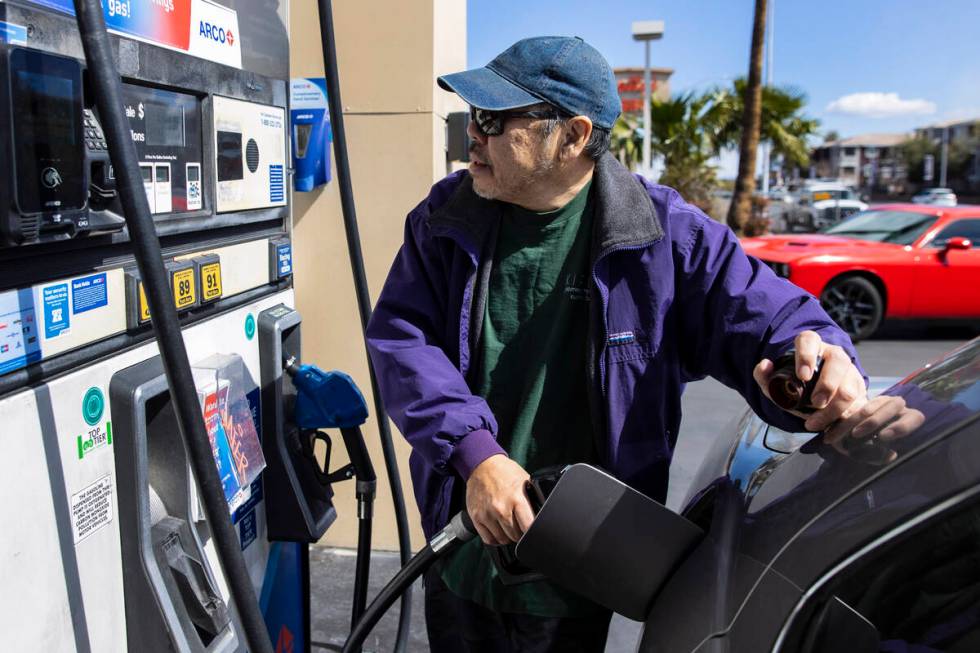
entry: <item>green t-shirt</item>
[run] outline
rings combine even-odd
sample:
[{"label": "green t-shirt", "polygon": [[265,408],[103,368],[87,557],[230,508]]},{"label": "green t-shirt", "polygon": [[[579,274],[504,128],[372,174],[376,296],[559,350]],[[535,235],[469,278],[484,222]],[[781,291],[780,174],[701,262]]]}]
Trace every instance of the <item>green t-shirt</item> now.
[{"label": "green t-shirt", "polygon": [[[498,422],[498,441],[512,459],[531,473],[548,466],[596,461],[587,390],[586,361],[590,290],[589,256],[593,213],[589,199],[590,182],[565,206],[553,212],[536,213],[511,205],[504,211],[491,272],[482,334],[476,358],[480,367],[474,392],[486,399]],[[462,547],[442,565],[442,579],[455,594],[495,610],[551,617],[585,616],[603,609],[582,597],[544,581],[508,586],[501,582],[486,547],[478,537]]]}]

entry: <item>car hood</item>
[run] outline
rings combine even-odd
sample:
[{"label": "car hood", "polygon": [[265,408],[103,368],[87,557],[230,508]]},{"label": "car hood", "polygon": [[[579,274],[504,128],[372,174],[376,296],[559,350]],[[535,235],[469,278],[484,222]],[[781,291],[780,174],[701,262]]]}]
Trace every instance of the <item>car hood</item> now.
[{"label": "car hood", "polygon": [[847,237],[817,234],[807,235],[797,235],[787,234],[745,238],[741,240],[742,247],[747,253],[762,259],[784,262],[807,256],[844,254],[851,255],[873,255],[879,252],[891,252],[903,246],[890,243],[884,243]]},{"label": "car hood", "polygon": [[[720,437],[705,454],[701,468],[695,473],[690,494],[685,504],[685,514],[713,483],[710,479],[723,479],[741,490],[744,497],[742,508],[762,530],[751,549],[758,560],[768,560],[780,546],[780,537],[765,537],[763,527],[772,515],[781,515],[768,525],[771,534],[792,531],[839,497],[883,468],[842,454],[823,444],[817,434],[795,433],[796,445],[791,452],[776,444],[776,433],[770,438],[770,427],[750,411],[746,411],[726,437]],[[906,456],[944,436],[951,426],[976,417],[980,410],[980,338],[976,338],[915,372],[882,392],[880,388],[895,379],[872,378],[869,394],[901,395],[909,407],[922,412],[926,424],[904,438],[887,443],[898,457],[887,466],[901,465]]]}]

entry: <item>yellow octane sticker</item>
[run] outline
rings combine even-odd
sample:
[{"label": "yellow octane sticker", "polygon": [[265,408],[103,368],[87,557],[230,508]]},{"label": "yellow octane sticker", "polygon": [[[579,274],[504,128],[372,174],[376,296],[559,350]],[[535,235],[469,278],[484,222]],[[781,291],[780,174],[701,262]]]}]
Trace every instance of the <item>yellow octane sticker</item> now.
[{"label": "yellow octane sticker", "polygon": [[148,303],[146,297],[143,283],[140,281],[138,285],[139,313],[139,318],[140,322],[144,322],[150,320],[150,313]]},{"label": "yellow octane sticker", "polygon": [[174,273],[172,277],[174,300],[177,309],[185,308],[193,305],[196,301],[196,293],[194,268],[188,268]]},{"label": "yellow octane sticker", "polygon": [[221,297],[222,293],[221,276],[221,269],[220,262],[206,264],[201,266],[202,294],[202,299],[206,301],[210,301]]}]

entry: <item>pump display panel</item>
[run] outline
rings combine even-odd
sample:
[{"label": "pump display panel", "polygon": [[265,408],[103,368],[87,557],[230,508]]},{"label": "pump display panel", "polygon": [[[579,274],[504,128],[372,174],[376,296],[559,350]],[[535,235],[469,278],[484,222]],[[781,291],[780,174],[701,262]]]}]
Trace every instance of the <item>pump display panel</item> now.
[{"label": "pump display panel", "polygon": [[[151,48],[137,59],[160,78],[143,79],[144,71],[121,65],[123,100],[129,134],[144,172],[148,199],[160,237],[237,225],[282,222],[288,217],[286,185],[288,180],[285,83],[278,79],[259,86],[240,75],[220,78],[216,85],[202,76],[203,62],[180,75],[169,62],[175,55]],[[27,46],[0,44],[0,150],[12,153],[0,189],[0,249],[65,241],[68,248],[124,243],[128,238],[107,138],[87,80],[89,73],[81,60],[32,46],[29,38]],[[0,3],[0,21],[5,15],[5,3]]]},{"label": "pump display panel", "polygon": [[[199,169],[203,157],[201,101],[193,95],[131,84],[124,84],[125,111],[129,121],[130,131],[141,164],[152,166],[154,173],[151,178],[153,201],[150,208],[154,214],[180,213],[203,209],[199,178],[188,179],[187,169]],[[193,191],[197,196],[189,199]]]}]

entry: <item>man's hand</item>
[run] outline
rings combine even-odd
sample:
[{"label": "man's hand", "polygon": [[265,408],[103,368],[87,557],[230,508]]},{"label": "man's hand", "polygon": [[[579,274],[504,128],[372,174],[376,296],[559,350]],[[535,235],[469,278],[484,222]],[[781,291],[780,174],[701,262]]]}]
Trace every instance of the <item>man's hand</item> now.
[{"label": "man's hand", "polygon": [[[847,420],[867,403],[867,392],[862,375],[841,347],[823,342],[818,334],[812,331],[803,331],[795,338],[796,362],[796,376],[805,382],[811,381],[816,367],[818,355],[822,360],[821,374],[811,396],[812,404],[817,410],[806,418],[805,427],[812,432],[820,432],[841,418]],[[768,382],[774,371],[774,362],[764,358],[754,369],[753,376],[768,398]]]},{"label": "man's hand", "polygon": [[[889,443],[906,436],[918,429],[925,422],[925,416],[921,411],[908,407],[903,397],[881,395],[869,401],[859,410],[855,411],[848,417],[840,420],[825,431],[822,440],[845,455],[853,456],[857,447],[863,446],[866,451],[874,454],[879,464],[889,463],[896,459],[897,455],[895,451],[889,448]],[[845,438],[850,438],[849,442],[860,444],[848,447]],[[871,452],[871,447],[877,447],[878,451]]]},{"label": "man's hand", "polygon": [[468,513],[481,539],[488,545],[505,545],[519,540],[523,533],[529,528],[534,517],[524,489],[529,474],[519,465],[506,456],[499,454],[486,459],[475,468],[467,481],[466,490],[466,505]]}]

